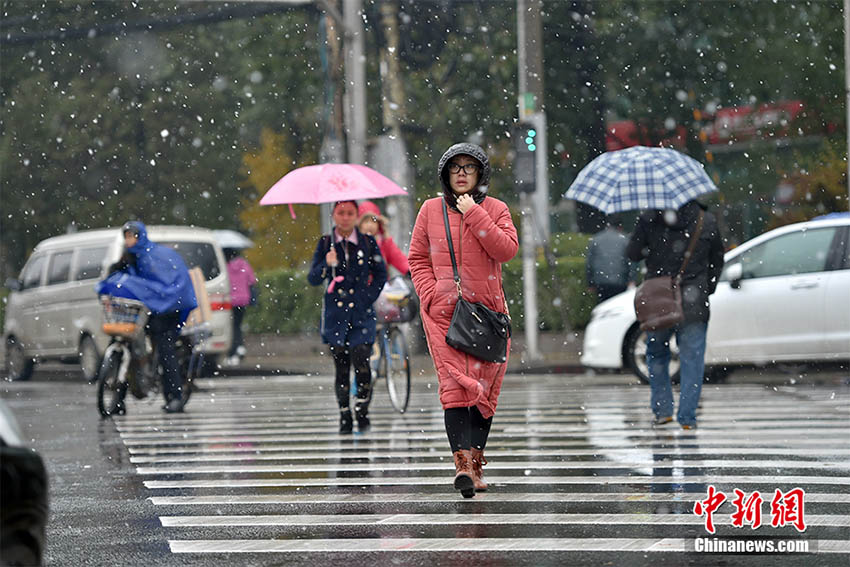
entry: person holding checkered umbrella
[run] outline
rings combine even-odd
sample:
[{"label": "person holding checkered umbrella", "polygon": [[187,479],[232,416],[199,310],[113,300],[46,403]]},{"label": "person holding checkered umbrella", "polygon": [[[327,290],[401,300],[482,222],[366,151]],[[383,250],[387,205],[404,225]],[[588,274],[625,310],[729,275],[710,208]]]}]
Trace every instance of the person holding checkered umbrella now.
[{"label": "person holding checkered umbrella", "polygon": [[723,245],[716,218],[705,206],[696,200],[699,196],[718,190],[700,163],[672,149],[637,146],[623,150],[605,153],[594,160],[581,171],[565,196],[592,206],[607,214],[643,209],[627,248],[629,260],[646,262],[646,277],[675,276],[684,264],[680,283],[684,320],[670,328],[649,331],[646,356],[650,379],[651,403],[655,426],[672,422],[674,408],[669,370],[671,337],[675,334],[679,349],[681,384],[677,420],[684,430],[696,428],[696,414],[703,379],[707,324],[710,316],[709,297],[715,290],[723,265]]}]

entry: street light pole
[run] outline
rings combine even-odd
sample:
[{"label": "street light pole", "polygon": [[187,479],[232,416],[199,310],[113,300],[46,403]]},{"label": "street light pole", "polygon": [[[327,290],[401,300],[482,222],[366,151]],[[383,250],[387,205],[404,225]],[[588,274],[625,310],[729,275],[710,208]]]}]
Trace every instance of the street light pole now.
[{"label": "street light pole", "polygon": [[349,163],[366,164],[366,108],[364,34],[362,15],[362,0],[343,0],[343,12],[345,35],[345,95],[346,107],[345,118],[348,154],[347,159]]},{"label": "street light pole", "polygon": [[[542,102],[542,57],[540,9],[540,0],[517,0],[517,44],[519,103],[518,113],[520,121],[529,120],[534,117]],[[526,361],[540,360],[541,356],[538,345],[537,273],[536,258],[536,238],[532,213],[532,195],[523,191],[520,195],[521,217],[521,235],[523,278],[524,314],[526,349],[524,356]],[[536,151],[542,155],[545,164],[545,147]],[[539,162],[538,158],[537,178],[540,179]],[[538,181],[535,192],[541,190]]]},{"label": "street light pole", "polygon": [[845,110],[846,114],[847,160],[847,174],[846,178],[847,186],[847,209],[850,210],[850,0],[844,0],[844,7],[843,11],[844,21],[844,46],[845,68]]}]

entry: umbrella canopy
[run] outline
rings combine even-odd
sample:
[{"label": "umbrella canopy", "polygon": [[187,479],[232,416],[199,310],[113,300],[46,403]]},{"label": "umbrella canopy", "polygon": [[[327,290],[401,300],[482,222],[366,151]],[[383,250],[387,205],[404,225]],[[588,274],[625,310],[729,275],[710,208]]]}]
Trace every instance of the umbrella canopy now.
[{"label": "umbrella canopy", "polygon": [[407,195],[405,190],[385,176],[370,168],[362,165],[329,163],[302,167],[289,172],[271,187],[260,201],[260,205],[289,204],[313,204],[330,203],[342,200],[376,199],[394,195]]},{"label": "umbrella canopy", "polygon": [[241,233],[233,230],[226,229],[224,230],[215,230],[214,235],[221,248],[245,249],[253,247],[253,242]]},{"label": "umbrella canopy", "polygon": [[639,209],[676,209],[698,196],[718,190],[699,162],[675,150],[663,148],[636,146],[627,149],[604,153],[583,168],[564,196],[589,205],[607,214]]}]

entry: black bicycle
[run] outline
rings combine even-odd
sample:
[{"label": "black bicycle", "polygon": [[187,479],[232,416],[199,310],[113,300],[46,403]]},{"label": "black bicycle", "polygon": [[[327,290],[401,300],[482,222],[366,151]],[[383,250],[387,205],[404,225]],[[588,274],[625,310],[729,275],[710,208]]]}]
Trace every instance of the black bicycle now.
[{"label": "black bicycle", "polygon": [[[101,416],[123,415],[126,410],[125,399],[128,389],[136,399],[143,399],[152,394],[158,394],[160,387],[162,370],[158,362],[157,348],[144,329],[148,316],[148,308],[139,301],[109,296],[101,296],[104,319],[103,331],[112,337],[106,350],[98,373],[97,388],[97,405]],[[180,336],[176,347],[180,372],[184,379],[181,402],[185,405],[191,395],[192,389],[193,366],[197,366],[188,338]]]}]

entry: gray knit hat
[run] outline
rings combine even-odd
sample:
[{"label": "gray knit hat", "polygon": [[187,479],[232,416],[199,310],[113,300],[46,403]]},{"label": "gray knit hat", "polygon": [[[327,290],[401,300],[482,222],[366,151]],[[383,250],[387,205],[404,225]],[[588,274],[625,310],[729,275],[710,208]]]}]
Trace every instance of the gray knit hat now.
[{"label": "gray knit hat", "polygon": [[443,155],[439,161],[437,171],[439,178],[444,190],[450,190],[446,168],[450,159],[459,155],[468,155],[477,160],[481,165],[482,169],[479,176],[478,182],[478,186],[487,185],[491,172],[491,167],[486,152],[478,145],[471,143],[458,143],[451,146]]}]

